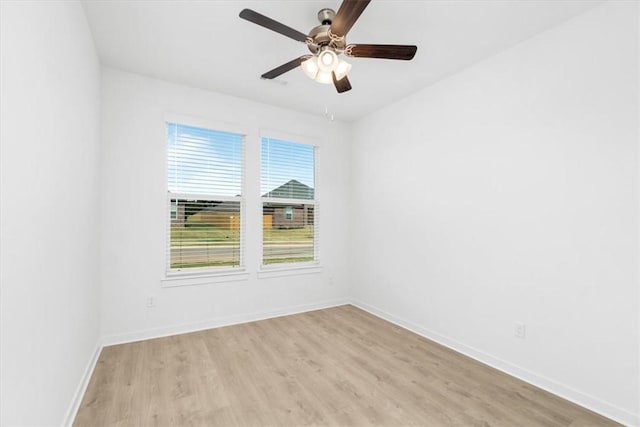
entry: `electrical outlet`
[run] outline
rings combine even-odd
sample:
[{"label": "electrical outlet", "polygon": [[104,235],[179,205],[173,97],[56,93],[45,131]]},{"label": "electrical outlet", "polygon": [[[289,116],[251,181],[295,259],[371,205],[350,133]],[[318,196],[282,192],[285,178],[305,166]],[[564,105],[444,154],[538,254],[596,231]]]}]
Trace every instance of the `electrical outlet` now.
[{"label": "electrical outlet", "polygon": [[526,326],[525,324],[520,322],[516,322],[515,327],[515,336],[519,338],[523,338],[523,340],[526,336]]},{"label": "electrical outlet", "polygon": [[148,308],[152,308],[156,307],[156,299],[154,296],[150,296],[147,298],[146,307]]}]

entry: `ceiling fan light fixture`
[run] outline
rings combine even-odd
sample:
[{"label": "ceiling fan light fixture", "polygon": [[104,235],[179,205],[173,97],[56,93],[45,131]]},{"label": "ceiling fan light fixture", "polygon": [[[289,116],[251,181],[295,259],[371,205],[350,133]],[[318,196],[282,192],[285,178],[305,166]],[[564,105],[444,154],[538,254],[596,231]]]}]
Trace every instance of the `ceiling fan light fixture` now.
[{"label": "ceiling fan light fixture", "polygon": [[319,83],[326,84],[333,84],[332,71],[336,73],[337,80],[340,80],[346,76],[351,71],[352,65],[343,60],[337,58],[336,65],[333,70],[325,70],[319,64],[321,60],[318,56],[313,56],[301,63],[301,67],[304,73],[310,78]]}]

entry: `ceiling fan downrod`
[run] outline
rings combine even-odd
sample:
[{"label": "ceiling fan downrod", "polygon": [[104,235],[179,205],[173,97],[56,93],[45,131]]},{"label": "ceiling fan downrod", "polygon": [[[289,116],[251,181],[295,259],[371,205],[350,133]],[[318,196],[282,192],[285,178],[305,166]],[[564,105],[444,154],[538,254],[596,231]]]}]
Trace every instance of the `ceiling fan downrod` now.
[{"label": "ceiling fan downrod", "polygon": [[335,16],[335,12],[333,9],[327,8],[323,8],[318,12],[317,16],[319,21],[320,21],[321,25],[331,25],[332,22]]}]

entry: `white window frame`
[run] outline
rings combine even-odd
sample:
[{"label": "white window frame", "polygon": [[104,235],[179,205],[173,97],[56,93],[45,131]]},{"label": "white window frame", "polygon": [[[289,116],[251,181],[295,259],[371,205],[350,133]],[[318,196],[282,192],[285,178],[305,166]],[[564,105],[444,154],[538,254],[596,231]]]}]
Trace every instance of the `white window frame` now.
[{"label": "white window frame", "polygon": [[174,203],[170,202],[170,218],[173,222],[173,220],[177,220],[178,210],[178,201],[177,199],[174,206]]},{"label": "white window frame", "polygon": [[[246,197],[246,155],[248,132],[242,127],[238,125],[201,118],[172,114],[165,114],[163,123],[164,135],[167,136],[167,128],[169,124],[177,124],[243,135],[242,148],[242,176],[241,197],[236,197],[182,193],[169,193],[169,182],[167,178],[167,169],[164,174],[166,199],[165,218],[166,218],[164,275],[161,280],[162,287],[184,286],[243,280],[247,280],[249,276],[246,267]],[[238,266],[200,267],[181,269],[171,269],[170,262],[171,205],[171,199],[209,200],[224,201],[235,201],[240,203],[240,239],[239,243],[240,257]],[[165,169],[168,168],[168,153],[165,147]]]},{"label": "white window frame", "polygon": [[314,238],[313,245],[314,257],[313,261],[264,264],[264,227],[260,225],[260,268],[257,274],[258,278],[265,278],[303,274],[320,273],[323,269],[321,264],[320,251],[320,198],[319,181],[320,147],[317,138],[288,133],[275,130],[262,129],[259,136],[259,146],[260,158],[259,187],[262,188],[262,138],[276,139],[288,142],[308,145],[314,147],[314,199],[275,199],[263,197],[260,190],[260,217],[261,219],[265,201],[296,205],[303,204],[314,204]]},{"label": "white window frame", "polygon": [[294,220],[293,219],[294,212],[293,210],[293,206],[286,206],[285,209],[285,220],[290,221]]}]

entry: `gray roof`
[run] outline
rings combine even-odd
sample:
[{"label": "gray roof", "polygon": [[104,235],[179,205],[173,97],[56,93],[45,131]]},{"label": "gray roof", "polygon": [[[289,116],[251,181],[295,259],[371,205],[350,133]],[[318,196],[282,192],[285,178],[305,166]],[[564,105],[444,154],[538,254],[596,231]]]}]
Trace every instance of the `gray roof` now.
[{"label": "gray roof", "polygon": [[282,198],[295,199],[314,200],[314,189],[294,179],[293,179],[284,184],[263,195],[263,197],[272,198]]}]

